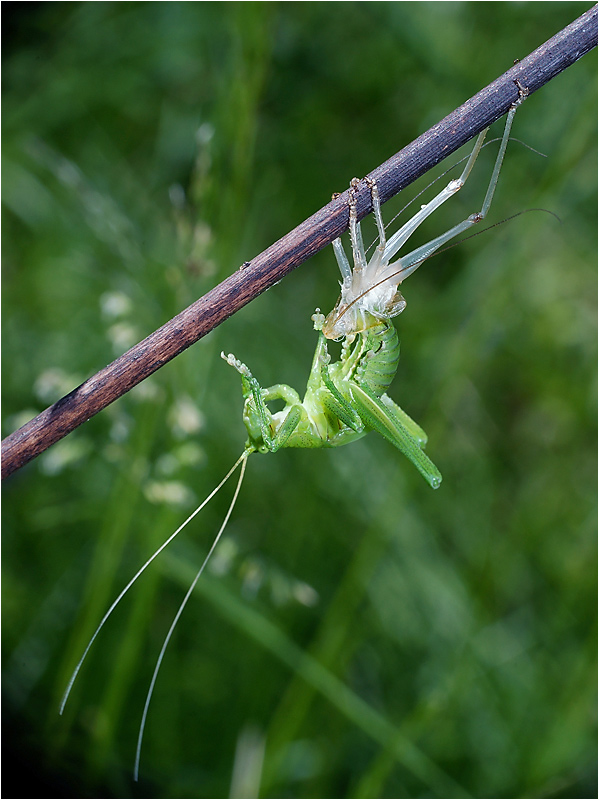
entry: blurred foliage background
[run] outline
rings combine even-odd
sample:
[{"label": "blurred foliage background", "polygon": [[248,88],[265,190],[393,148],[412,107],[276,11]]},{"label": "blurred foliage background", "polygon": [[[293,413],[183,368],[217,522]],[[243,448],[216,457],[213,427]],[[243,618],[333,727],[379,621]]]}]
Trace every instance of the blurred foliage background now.
[{"label": "blurred foliage background", "polygon": [[[3,550],[5,782],[14,766],[22,797],[595,797],[595,413],[596,119],[596,56],[593,52],[531,97],[516,116],[512,135],[548,157],[511,141],[489,223],[532,208],[550,210],[525,214],[428,262],[403,288],[409,307],[398,320],[403,358],[390,393],[429,433],[428,451],[445,478],[434,493],[405,458],[375,434],[339,451],[287,451],[253,458],[225,539],[190,602],[169,646],[150,709],[137,787],[131,779],[137,731],[148,683],[167,628],[226,511],[234,487],[229,485],[146,573],[103,630],[82,669],[63,717],[58,717],[58,702],[85,644],[110,602],[142,563],[222,477],[244,447],[239,376],[218,357],[222,349],[246,361],[263,385],[282,382],[304,387],[316,338],[309,318],[316,306],[331,309],[339,285],[330,247],[152,377],[15,475],[4,487]],[[352,177],[364,175],[586,10],[586,3],[101,3],[12,4],[4,26],[3,203],[3,436],[10,432],[133,345],[344,189]],[[433,216],[413,244],[425,241],[480,208],[496,149],[486,147],[465,190]],[[383,208],[388,221],[432,176]]]}]

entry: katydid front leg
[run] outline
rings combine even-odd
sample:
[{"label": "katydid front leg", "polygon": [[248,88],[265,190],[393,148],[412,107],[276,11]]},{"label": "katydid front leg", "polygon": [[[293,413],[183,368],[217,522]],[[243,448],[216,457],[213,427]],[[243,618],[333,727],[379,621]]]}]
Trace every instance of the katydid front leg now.
[{"label": "katydid front leg", "polygon": [[[243,419],[249,433],[250,443],[254,444],[259,452],[274,452],[286,446],[305,413],[299,395],[293,388],[285,384],[279,384],[263,389],[254,377],[247,366],[230,354],[226,358],[223,353],[223,358],[241,374],[244,403]],[[285,408],[274,417],[265,403],[281,399],[285,404]]]}]

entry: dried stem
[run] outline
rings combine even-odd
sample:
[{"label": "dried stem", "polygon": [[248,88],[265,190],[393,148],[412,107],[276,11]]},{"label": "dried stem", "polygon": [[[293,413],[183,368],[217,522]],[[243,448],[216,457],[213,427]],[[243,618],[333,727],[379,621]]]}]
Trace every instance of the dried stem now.
[{"label": "dried stem", "polygon": [[[2,478],[7,477],[160,368],[343,233],[348,228],[348,207],[346,191],[316,213],[160,328],[7,438],[2,443]],[[597,45],[597,6],[594,6],[552,38],[429,130],[369,174],[377,182],[381,203],[387,201],[503,115],[518,97],[517,80],[530,95]],[[358,219],[362,218],[372,210],[370,189],[364,183],[357,197]]]}]

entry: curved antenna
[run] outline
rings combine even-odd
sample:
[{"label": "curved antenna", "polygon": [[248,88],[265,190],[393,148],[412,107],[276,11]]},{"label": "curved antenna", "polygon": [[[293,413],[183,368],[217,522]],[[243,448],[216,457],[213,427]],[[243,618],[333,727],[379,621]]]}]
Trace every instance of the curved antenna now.
[{"label": "curved antenna", "polygon": [[208,496],[179,527],[152,555],[137,572],[115,599],[103,617],[90,639],[84,651],[71,676],[61,701],[59,713],[62,715],[67,701],[75,681],[82,665],[93,643],[104,625],[116,607],[127,592],[151,563],[166,547],[207,504],[229,479],[242,461],[244,471],[247,457],[255,450],[247,448],[212,492]]},{"label": "curved antenna", "polygon": [[[247,458],[254,450],[246,450],[236,463],[235,468],[242,461],[242,465],[240,474],[232,500],[223,522],[208,553],[182,601],[167,633],[158,657],[146,698],[139,730],[134,769],[134,780],[138,781],[141,750],[148,710],[156,681],[168,644],[181,615],[219,540],[227,524],[235,505],[243,480],[247,463]],[[227,479],[233,471],[228,472]]]}]

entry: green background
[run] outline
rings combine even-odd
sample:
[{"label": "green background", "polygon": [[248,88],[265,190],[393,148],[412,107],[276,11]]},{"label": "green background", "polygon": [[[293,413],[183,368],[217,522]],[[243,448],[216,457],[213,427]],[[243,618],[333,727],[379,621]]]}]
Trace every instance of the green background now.
[{"label": "green background", "polygon": [[[138,787],[131,782],[136,736],[148,683],[167,628],[225,513],[234,485],[228,486],[146,573],[95,641],[62,718],[56,710],[69,676],[100,616],[138,567],[222,477],[244,447],[239,376],[218,357],[232,350],[262,382],[304,387],[316,339],[309,315],[336,302],[338,274],[330,247],[135,389],[15,475],[4,487],[3,563],[5,782],[14,764],[22,797],[102,797],[595,797],[595,468],[596,60],[593,52],[532,96],[517,114],[512,135],[547,157],[511,141],[489,223],[532,208],[546,209],[521,216],[428,262],[402,287],[409,306],[397,321],[403,356],[390,394],[429,434],[428,452],[445,477],[436,493],[389,443],[372,434],[347,448],[254,456],[224,541],[186,610],[167,652],[148,717]],[[17,3],[5,23],[3,133],[3,436],[9,433],[144,337],[327,202],[331,195],[377,166],[587,9],[585,3],[142,3]],[[413,240],[416,247],[480,208],[497,145],[486,147],[466,188],[433,216]],[[415,192],[413,187],[382,209],[388,221]],[[372,220],[365,221],[365,239],[374,239]]]}]

